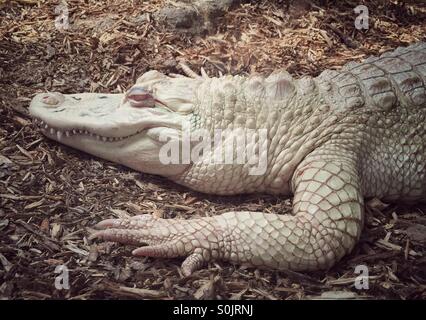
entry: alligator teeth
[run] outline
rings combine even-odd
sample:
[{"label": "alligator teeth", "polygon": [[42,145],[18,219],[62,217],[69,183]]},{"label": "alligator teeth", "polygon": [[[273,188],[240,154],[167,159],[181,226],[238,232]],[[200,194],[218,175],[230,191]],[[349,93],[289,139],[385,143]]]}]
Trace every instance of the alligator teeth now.
[{"label": "alligator teeth", "polygon": [[[79,129],[72,129],[64,131],[61,131],[57,129],[50,127],[41,120],[39,119],[34,119],[35,123],[37,123],[41,129],[42,130],[47,130],[51,135],[55,135],[56,133],[57,140],[61,140],[64,136],[69,137],[72,135],[81,134],[85,134],[91,137],[95,138],[99,141],[107,142],[111,142],[122,141],[134,135],[131,135],[123,137],[108,137],[99,135],[94,133],[87,130]],[[138,133],[140,132],[136,132],[136,134]]]}]

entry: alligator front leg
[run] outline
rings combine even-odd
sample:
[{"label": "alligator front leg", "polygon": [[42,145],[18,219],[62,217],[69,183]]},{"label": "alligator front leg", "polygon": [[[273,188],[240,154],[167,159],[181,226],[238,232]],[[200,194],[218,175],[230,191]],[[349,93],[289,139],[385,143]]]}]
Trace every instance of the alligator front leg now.
[{"label": "alligator front leg", "polygon": [[279,269],[304,270],[327,269],[353,248],[359,236],[362,226],[363,204],[357,172],[350,161],[304,161],[296,171],[292,182],[294,193],[294,215],[282,215],[253,212],[229,212],[218,216],[185,220],[156,218],[150,215],[137,216],[130,219],[111,219],[100,222],[96,227],[103,229],[92,236],[122,243],[149,244],[132,251],[135,256],[166,257],[187,257],[182,266],[183,275],[188,275],[208,261],[220,260]]}]

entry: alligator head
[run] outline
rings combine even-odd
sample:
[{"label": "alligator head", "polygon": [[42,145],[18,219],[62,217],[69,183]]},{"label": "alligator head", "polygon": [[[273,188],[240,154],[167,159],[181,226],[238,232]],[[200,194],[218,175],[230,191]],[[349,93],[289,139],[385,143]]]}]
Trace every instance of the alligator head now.
[{"label": "alligator head", "polygon": [[[65,95],[58,93],[39,94],[33,99],[29,111],[46,136],[72,147],[143,172],[162,175],[198,191],[219,194],[228,194],[259,191],[260,187],[268,188],[274,180],[273,192],[289,192],[288,181],[296,165],[310,146],[300,149],[287,166],[275,166],[281,170],[280,178],[273,180],[268,175],[272,167],[267,163],[273,163],[275,155],[274,150],[269,148],[269,141],[280,127],[277,142],[286,144],[282,149],[294,147],[288,135],[295,131],[291,129],[292,110],[284,107],[297,103],[296,84],[287,72],[281,71],[272,73],[267,78],[255,75],[249,77],[235,76],[224,76],[219,78],[197,77],[169,77],[154,70],[144,74],[129,91],[123,94],[101,94],[89,93]],[[168,159],[164,154],[174,154]],[[288,121],[283,127],[280,121]],[[311,104],[314,99],[307,99]],[[298,127],[303,127],[296,121]],[[281,152],[281,159],[285,153]]]},{"label": "alligator head", "polygon": [[139,171],[167,176],[179,175],[188,165],[181,164],[163,166],[159,160],[159,150],[166,141],[160,141],[160,134],[167,132],[172,136],[181,130],[182,124],[186,121],[192,110],[191,100],[198,81],[190,78],[170,78],[156,71],[151,71],[144,74],[131,89],[124,94],[105,94],[91,93],[73,94],[47,93],[39,94],[33,98],[29,110],[43,134],[52,139],[72,147],[111,161],[119,163]]}]

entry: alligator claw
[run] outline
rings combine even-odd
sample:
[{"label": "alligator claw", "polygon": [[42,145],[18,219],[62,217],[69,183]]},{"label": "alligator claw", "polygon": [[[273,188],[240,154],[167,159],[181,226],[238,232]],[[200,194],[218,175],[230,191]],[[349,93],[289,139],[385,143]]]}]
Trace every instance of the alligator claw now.
[{"label": "alligator claw", "polygon": [[210,218],[186,220],[164,219],[156,218],[148,214],[133,217],[129,219],[109,219],[102,221],[94,227],[100,230],[91,235],[90,239],[99,239],[127,244],[146,245],[133,250],[132,254],[136,256],[169,258],[186,257],[182,265],[182,271],[185,276],[189,275],[194,271],[200,268],[203,264],[209,260],[213,252],[217,257],[217,250],[219,239],[218,234]]}]

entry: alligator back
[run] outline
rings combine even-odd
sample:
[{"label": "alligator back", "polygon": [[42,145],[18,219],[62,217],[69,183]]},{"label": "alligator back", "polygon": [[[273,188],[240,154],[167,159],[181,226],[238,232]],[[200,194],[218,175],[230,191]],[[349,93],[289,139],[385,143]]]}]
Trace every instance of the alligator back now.
[{"label": "alligator back", "polygon": [[328,70],[322,73],[317,79],[322,95],[328,104],[342,111],[354,111],[360,108],[372,109],[378,111],[388,111],[398,106],[402,106],[406,109],[422,107],[426,108],[426,43],[422,42],[405,48],[399,48],[394,51],[385,53],[379,57],[371,57],[360,63],[351,62],[338,71]]}]

